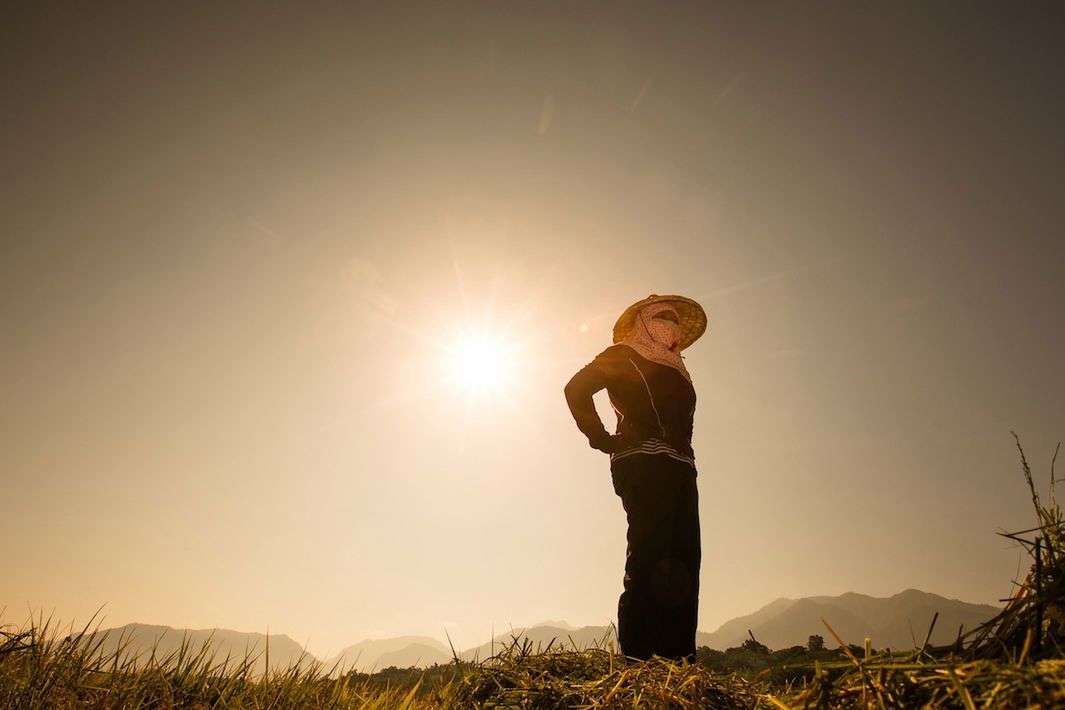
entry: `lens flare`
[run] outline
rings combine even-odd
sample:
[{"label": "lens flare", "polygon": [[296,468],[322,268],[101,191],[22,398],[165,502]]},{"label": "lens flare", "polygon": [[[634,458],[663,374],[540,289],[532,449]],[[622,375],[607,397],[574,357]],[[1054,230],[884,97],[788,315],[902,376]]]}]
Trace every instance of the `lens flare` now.
[{"label": "lens flare", "polygon": [[502,343],[490,337],[470,334],[465,336],[450,349],[449,374],[454,381],[473,391],[479,391],[501,387],[508,377],[508,353]]}]

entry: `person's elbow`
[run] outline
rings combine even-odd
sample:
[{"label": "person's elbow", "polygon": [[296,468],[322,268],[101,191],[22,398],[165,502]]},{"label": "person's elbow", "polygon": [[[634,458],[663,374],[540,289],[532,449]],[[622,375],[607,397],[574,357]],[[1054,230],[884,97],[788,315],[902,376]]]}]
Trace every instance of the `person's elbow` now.
[{"label": "person's elbow", "polygon": [[583,394],[583,389],[578,382],[578,378],[575,376],[566,383],[563,389],[563,392],[565,399],[571,406],[582,398]]}]

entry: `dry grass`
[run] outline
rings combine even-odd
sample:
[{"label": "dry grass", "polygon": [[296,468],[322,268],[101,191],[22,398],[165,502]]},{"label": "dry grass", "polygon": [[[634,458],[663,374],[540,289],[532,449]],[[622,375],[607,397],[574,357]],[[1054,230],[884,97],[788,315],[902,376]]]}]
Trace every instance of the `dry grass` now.
[{"label": "dry grass", "polygon": [[515,642],[500,654],[460,677],[448,702],[450,707],[566,708],[630,708],[634,707],[719,708],[723,709],[765,707],[758,685],[739,676],[715,674],[698,664],[679,663],[661,659],[637,662],[603,649],[580,651],[561,650],[536,652]]},{"label": "dry grass", "polygon": [[1018,583],[1003,612],[987,624],[967,635],[970,650],[975,658],[997,658],[1013,656],[1022,652],[1026,656],[1039,657],[1045,654],[1060,658],[1064,656],[1062,647],[1065,643],[1065,535],[1063,513],[1055,498],[1055,465],[1060,446],[1055,451],[1050,468],[1050,478],[1047,502],[1043,502],[1037,491],[1029,464],[1020,443],[1017,439],[1025,480],[1030,493],[1038,524],[1031,529],[1002,535],[1021,544],[1033,558],[1032,566],[1023,580]]},{"label": "dry grass", "polygon": [[1065,659],[967,660],[957,657],[929,661],[928,651],[816,667],[811,681],[792,686],[769,683],[765,673],[751,678],[715,673],[700,664],[676,663],[659,659],[638,663],[603,649],[537,651],[515,642],[496,656],[478,664],[453,664],[391,679],[351,675],[332,677],[320,668],[275,671],[258,679],[249,673],[254,659],[216,662],[207,651],[184,651],[140,665],[119,665],[115,657],[101,659],[75,637],[67,642],[33,629],[6,633],[0,647],[0,708],[470,708],[661,708],[1008,708],[1065,707]]},{"label": "dry grass", "polygon": [[874,660],[835,680],[827,674],[819,674],[804,691],[766,696],[779,708],[968,708],[1059,708],[1065,706],[1065,660],[1058,659],[1019,665],[986,660],[963,663],[952,661],[913,664],[895,663]]}]

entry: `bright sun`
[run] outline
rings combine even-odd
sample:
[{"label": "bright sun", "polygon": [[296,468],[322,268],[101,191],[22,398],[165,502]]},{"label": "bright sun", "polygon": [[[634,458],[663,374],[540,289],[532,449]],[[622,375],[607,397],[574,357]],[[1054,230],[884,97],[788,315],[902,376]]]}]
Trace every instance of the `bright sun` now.
[{"label": "bright sun", "polygon": [[489,337],[471,334],[462,337],[454,346],[450,348],[449,376],[458,383],[464,385],[468,390],[477,391],[500,388],[505,382],[509,373],[507,351],[499,341]]}]

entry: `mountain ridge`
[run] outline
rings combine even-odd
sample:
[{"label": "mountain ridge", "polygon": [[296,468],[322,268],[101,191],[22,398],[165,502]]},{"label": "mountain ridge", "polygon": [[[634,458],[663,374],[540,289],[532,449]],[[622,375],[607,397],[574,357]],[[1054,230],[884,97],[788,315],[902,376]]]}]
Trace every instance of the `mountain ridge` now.
[{"label": "mountain ridge", "polygon": [[[183,642],[195,654],[210,640],[210,652],[220,664],[228,654],[234,664],[250,655],[253,674],[260,675],[265,669],[266,640],[269,639],[270,668],[280,670],[293,666],[307,667],[319,662],[324,670],[372,672],[389,667],[423,667],[450,662],[456,654],[463,660],[482,661],[515,642],[530,644],[532,649],[618,647],[614,625],[574,627],[563,621],[549,621],[500,633],[488,642],[456,652],[434,637],[411,635],[359,641],[320,661],[287,635],[215,629],[177,629],[167,626],[135,623],[85,634],[89,643],[101,642],[98,651],[102,655],[114,654],[122,643],[127,643],[123,657],[147,659],[153,648],[158,658],[177,652]],[[697,631],[697,645],[721,650],[742,645],[752,633],[759,642],[775,649],[806,644],[811,635],[821,635],[830,648],[836,644],[821,621],[824,617],[845,642],[860,645],[867,636],[876,648],[908,648],[922,644],[935,614],[939,614],[929,642],[934,645],[952,644],[961,629],[971,629],[995,616],[1002,609],[991,605],[969,603],[910,588],[889,597],[874,597],[850,591],[837,596],[819,595],[795,599],[780,597],[747,615],[728,620],[712,632]]]},{"label": "mountain ridge", "polygon": [[785,598],[777,599],[751,614],[730,620],[711,633],[698,632],[696,645],[722,649],[741,645],[748,637],[748,630],[761,642],[772,648],[806,644],[810,635],[830,636],[820,619],[824,618],[847,643],[861,644],[867,636],[875,648],[908,648],[922,643],[934,617],[937,622],[928,641],[933,645],[946,645],[956,640],[960,628],[970,630],[994,617],[1002,609],[991,605],[969,603],[910,588],[889,597],[874,597],[850,591],[834,597],[821,595],[794,600]]}]

